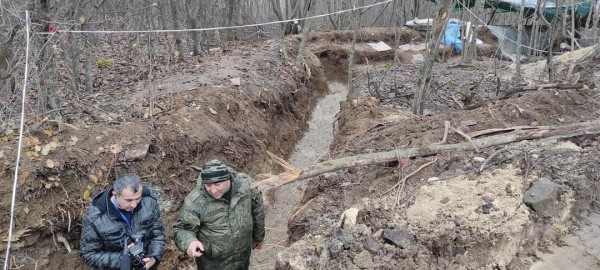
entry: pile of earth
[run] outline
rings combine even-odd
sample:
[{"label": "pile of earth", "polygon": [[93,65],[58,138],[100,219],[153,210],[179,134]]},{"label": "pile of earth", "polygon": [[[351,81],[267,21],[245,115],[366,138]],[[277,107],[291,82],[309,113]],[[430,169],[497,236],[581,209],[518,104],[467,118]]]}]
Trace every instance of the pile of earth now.
[{"label": "pile of earth", "polygon": [[[582,219],[599,208],[595,194],[600,190],[597,168],[599,147],[596,135],[583,135],[565,139],[542,139],[469,150],[443,151],[428,157],[404,158],[385,164],[350,168],[327,174],[311,180],[298,213],[288,222],[291,246],[278,254],[278,269],[527,269],[537,258],[536,251],[546,251],[564,235],[574,232]],[[493,101],[473,110],[460,110],[455,101],[447,98],[432,103],[434,108],[428,116],[412,115],[402,99],[381,99],[367,97],[344,104],[338,120],[338,129],[328,160],[365,153],[421,148],[440,143],[444,137],[445,121],[465,135],[489,129],[522,126],[554,126],[598,119],[600,112],[597,108],[599,90],[594,84],[567,89],[555,89],[524,92],[502,100]],[[536,189],[547,183],[551,188],[544,207],[528,205],[526,197],[536,196]],[[476,75],[461,79],[461,72],[452,72],[446,77],[433,77],[434,81],[444,80],[463,85],[480,82]],[[467,141],[465,136],[451,130],[445,143],[455,143]],[[475,61],[475,67],[464,67],[484,75],[488,61]],[[381,83],[395,86],[389,80],[400,79],[400,85],[415,79],[391,75]],[[435,65],[434,74],[450,67],[461,68],[451,61]],[[364,73],[354,81],[368,86],[368,76]],[[386,69],[386,63],[373,67],[373,72],[383,73]],[[479,90],[484,93],[494,93],[495,88]],[[543,207],[551,208],[551,212],[544,212]]]},{"label": "pile of earth", "polygon": [[[233,166],[237,170],[247,172],[252,175],[277,169],[268,158],[266,151],[284,156],[291,151],[302,134],[316,100],[326,92],[327,88],[321,64],[313,54],[305,54],[299,66],[294,65],[296,57],[291,51],[287,59],[281,52],[280,42],[266,41],[220,51],[207,55],[169,63],[172,73],[162,69],[161,77],[154,77],[151,81],[139,80],[140,73],[122,71],[123,64],[99,70],[98,77],[104,80],[93,93],[81,93],[80,99],[68,99],[68,105],[62,110],[65,122],[34,118],[27,126],[19,175],[14,234],[11,250],[12,268],[33,269],[40,267],[47,269],[85,269],[78,253],[81,218],[93,196],[109,186],[116,175],[126,172],[137,172],[145,183],[159,192],[161,208],[168,239],[173,239],[171,228],[183,199],[195,185],[199,166],[210,159],[218,158]],[[0,234],[7,235],[11,202],[12,180],[17,149],[18,133],[15,126],[2,131],[0,142],[1,163],[0,208]],[[168,240],[163,266],[171,270],[193,264]],[[295,46],[294,41],[289,41],[288,47]],[[2,251],[6,249],[5,242],[0,245]]]}]

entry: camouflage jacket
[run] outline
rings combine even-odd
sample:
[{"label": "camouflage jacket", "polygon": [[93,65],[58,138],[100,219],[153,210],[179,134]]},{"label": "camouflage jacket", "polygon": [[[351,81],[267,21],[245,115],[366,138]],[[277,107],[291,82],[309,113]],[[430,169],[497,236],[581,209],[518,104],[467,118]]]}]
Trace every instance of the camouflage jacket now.
[{"label": "camouflage jacket", "polygon": [[144,187],[141,200],[133,214],[131,228],[124,222],[110,200],[113,189],[108,189],[96,196],[93,200],[90,208],[85,215],[83,219],[83,225],[80,244],[81,254],[84,263],[96,269],[120,269],[120,258],[123,253],[125,241],[132,242],[128,237],[134,234],[143,233],[143,239],[145,254],[146,257],[154,257],[157,261],[161,261],[164,252],[165,242],[165,237],[163,223],[160,214],[156,194],[148,188]]},{"label": "camouflage jacket", "polygon": [[195,259],[198,269],[212,269],[227,270],[248,269],[249,261],[253,242],[263,242],[265,234],[262,193],[250,187],[252,180],[248,175],[241,173],[236,173],[231,185],[231,203],[225,199],[215,199],[208,194],[202,185],[198,186],[187,196],[181,209],[179,219],[174,226],[175,241],[178,248],[185,253],[190,243],[197,240],[203,243],[205,250],[202,256]]}]

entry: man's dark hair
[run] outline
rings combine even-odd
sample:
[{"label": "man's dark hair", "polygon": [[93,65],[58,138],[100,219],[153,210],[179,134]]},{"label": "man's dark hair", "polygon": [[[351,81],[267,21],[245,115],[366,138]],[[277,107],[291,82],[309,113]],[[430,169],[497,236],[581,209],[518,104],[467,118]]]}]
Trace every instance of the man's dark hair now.
[{"label": "man's dark hair", "polygon": [[121,195],[122,191],[126,189],[130,189],[134,193],[138,192],[139,187],[140,189],[141,181],[141,177],[134,173],[127,173],[125,174],[119,175],[113,185],[113,190],[119,195]]}]

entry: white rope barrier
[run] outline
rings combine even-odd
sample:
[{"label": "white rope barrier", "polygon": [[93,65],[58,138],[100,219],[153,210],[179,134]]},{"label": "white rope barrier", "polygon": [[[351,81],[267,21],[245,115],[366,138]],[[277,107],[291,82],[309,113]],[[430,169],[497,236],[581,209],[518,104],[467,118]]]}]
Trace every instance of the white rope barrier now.
[{"label": "white rope barrier", "polygon": [[25,11],[26,19],[26,40],[25,63],[24,77],[23,81],[21,114],[20,123],[19,138],[17,146],[17,157],[15,163],[14,177],[13,181],[11,205],[10,215],[10,219],[5,260],[4,263],[4,270],[9,270],[10,255],[10,251],[12,240],[12,234],[14,225],[14,221],[16,198],[16,193],[18,181],[19,166],[20,162],[21,155],[23,134],[25,119],[25,110],[26,92],[29,67],[28,69],[29,58],[30,36],[30,26],[31,24],[29,11]]},{"label": "white rope barrier", "polygon": [[[342,10],[334,12],[318,15],[300,18],[296,19],[292,19],[268,22],[243,25],[235,26],[230,26],[216,27],[193,29],[178,29],[156,30],[60,30],[59,28],[59,32],[68,33],[89,33],[112,34],[121,34],[144,33],[166,33],[189,32],[209,31],[229,29],[233,29],[253,27],[277,24],[298,21],[308,20],[326,17],[334,15],[344,14],[343,13],[366,9],[372,7],[377,6],[395,1],[396,0],[386,0],[386,1],[374,3],[372,4],[359,7],[354,7],[351,9]],[[52,33],[44,32],[39,34],[54,34]]]}]

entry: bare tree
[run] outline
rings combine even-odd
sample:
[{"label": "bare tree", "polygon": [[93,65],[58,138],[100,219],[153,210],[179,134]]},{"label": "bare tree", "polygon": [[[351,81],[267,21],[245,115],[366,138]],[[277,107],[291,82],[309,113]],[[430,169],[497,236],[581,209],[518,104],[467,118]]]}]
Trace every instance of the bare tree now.
[{"label": "bare tree", "polygon": [[42,33],[50,33],[42,35],[36,47],[38,52],[36,64],[37,68],[37,77],[39,88],[39,102],[38,107],[41,113],[45,113],[47,111],[55,111],[52,114],[54,118],[59,118],[60,116],[55,110],[59,108],[58,94],[57,96],[58,83],[55,77],[58,73],[55,64],[55,50],[53,45],[57,42],[57,35],[52,33],[50,26],[51,17],[50,10],[50,0],[39,0],[38,4],[36,8],[39,17],[35,20],[42,24]]},{"label": "bare tree", "polygon": [[424,98],[429,91],[431,76],[433,65],[438,53],[439,44],[443,34],[446,25],[449,19],[449,11],[455,1],[451,0],[443,0],[438,3],[439,6],[438,13],[432,35],[432,43],[429,47],[427,55],[420,72],[420,76],[417,83],[417,87],[412,104],[412,112],[415,114],[422,115],[424,107],[425,100]]},{"label": "bare tree", "polygon": [[512,79],[517,83],[521,81],[521,61],[523,37],[523,33],[524,29],[523,30],[524,18],[523,18],[525,7],[525,0],[521,0],[520,13],[519,12],[518,31],[517,44],[516,55],[516,70],[515,75]]},{"label": "bare tree", "polygon": [[[188,27],[192,29],[198,29],[199,27],[198,22],[200,17],[202,16],[201,1],[193,0],[185,0],[185,7],[186,11],[187,23]],[[190,32],[190,37],[192,41],[192,55],[200,55],[202,54],[200,34],[196,31]]]},{"label": "bare tree", "polygon": [[[176,0],[171,0],[169,1],[170,5],[171,13],[172,18],[171,18],[173,26],[173,29],[179,29],[179,23],[178,4]],[[179,33],[175,32],[173,35],[175,43],[175,51],[174,55],[177,61],[178,60],[179,60],[181,56],[182,50],[182,42]]]},{"label": "bare tree", "polygon": [[360,27],[360,23],[361,11],[353,11],[353,35],[351,49],[348,62],[348,68],[347,83],[348,93],[347,100],[353,100],[358,98],[359,92],[357,88],[353,87],[353,82],[352,82],[354,66],[355,48],[357,39],[358,31]]}]

